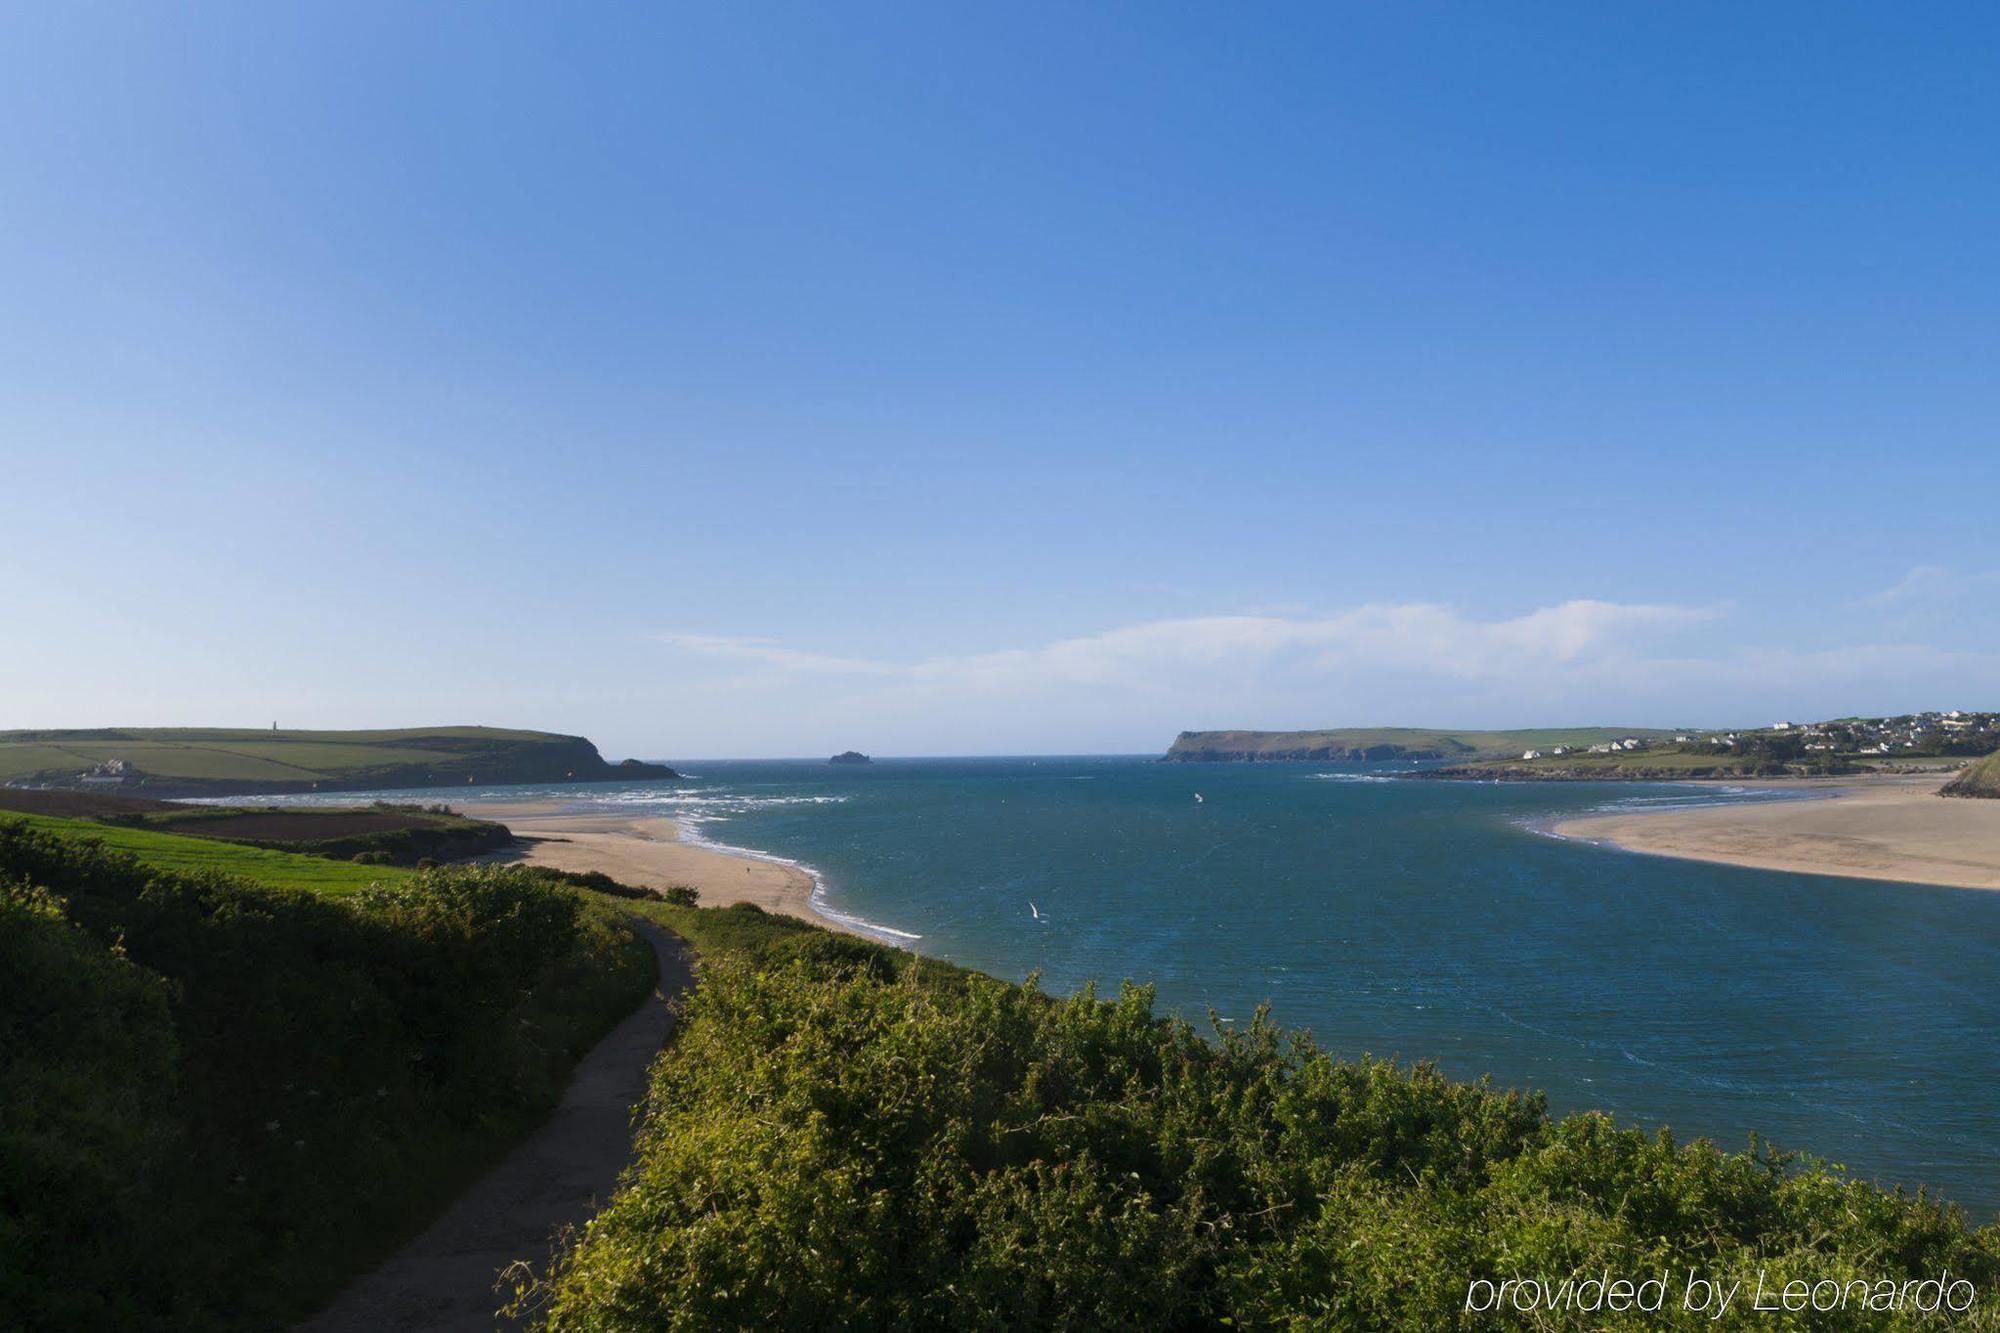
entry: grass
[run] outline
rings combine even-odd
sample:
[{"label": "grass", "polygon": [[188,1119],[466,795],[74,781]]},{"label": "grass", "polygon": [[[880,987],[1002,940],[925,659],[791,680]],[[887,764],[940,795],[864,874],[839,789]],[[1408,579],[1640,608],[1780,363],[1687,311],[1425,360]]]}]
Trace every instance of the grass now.
[{"label": "grass", "polygon": [[34,729],[0,732],[0,741],[44,739],[57,740],[151,740],[172,743],[224,744],[301,738],[316,742],[347,743],[377,746],[436,739],[530,742],[564,738],[553,733],[477,726],[445,726],[371,730],[323,730],[244,728],[136,728]]},{"label": "grass", "polygon": [[[252,740],[233,741],[212,748],[214,753],[277,763],[288,767],[309,770],[315,776],[332,776],[351,769],[371,768],[383,763],[383,748],[377,745],[319,740],[274,740],[267,736]],[[395,746],[396,761],[412,763],[449,763],[454,757],[451,751],[422,747],[414,742]]]},{"label": "grass", "polygon": [[116,759],[135,771],[118,789],[145,795],[201,794],[234,784],[237,790],[307,790],[317,787],[424,786],[444,783],[585,780],[611,776],[611,771],[589,741],[579,737],[506,729],[454,726],[376,731],[296,731],[247,729],[150,728],[48,729],[0,732],[0,780],[70,785],[94,767]]},{"label": "grass", "polygon": [[0,812],[0,822],[19,820],[34,828],[68,839],[97,839],[111,850],[127,853],[156,868],[179,872],[213,871],[236,876],[264,887],[305,890],[320,895],[338,896],[352,893],[373,884],[406,880],[412,872],[395,866],[369,866],[215,840],[97,823],[87,820]]},{"label": "grass", "polygon": [[1977,761],[1944,787],[1944,793],[1953,796],[1988,798],[2000,798],[2000,752]]},{"label": "grass", "polygon": [[[151,774],[175,778],[286,781],[327,777],[326,772],[253,754],[246,754],[212,746],[144,741],[74,742],[55,747],[36,745],[21,747],[22,754],[12,745],[0,745],[0,778],[24,777],[53,768],[84,769],[118,758]],[[52,751],[62,758],[53,764],[45,756]]]},{"label": "grass", "polygon": [[[290,1327],[415,1232],[553,1108],[579,1057],[651,990],[654,954],[616,904],[581,897],[551,877],[518,867],[449,867],[385,880],[369,891],[333,895],[176,872],[103,846],[121,831],[61,819],[0,817],[0,1248],[0,1328],[268,1329]],[[230,858],[232,864],[326,868],[329,862],[261,855]]]},{"label": "grass", "polygon": [[1519,759],[1489,761],[1500,766],[1519,768],[1601,769],[1607,772],[1630,770],[1678,769],[1703,770],[1727,767],[1739,761],[1727,752],[1694,752],[1667,750],[1647,750],[1604,754],[1571,754],[1560,756],[1545,755],[1538,761],[1523,761]]},{"label": "grass", "polygon": [[251,732],[238,735],[191,733],[166,737],[151,733],[132,733],[128,738],[104,739],[82,736],[75,739],[18,741],[0,739],[0,780],[23,777],[53,769],[76,769],[119,758],[157,776],[211,779],[287,780],[333,778],[352,770],[365,770],[391,763],[449,763],[456,757],[449,751],[419,746],[415,737],[376,744]]},{"label": "grass", "polygon": [[0,741],[0,781],[44,771],[79,765],[83,757],[73,750],[46,743]]},{"label": "grass", "polygon": [[1517,757],[1523,750],[1561,745],[1586,746],[1626,737],[1653,739],[1673,736],[1676,732],[1661,729],[1592,727],[1523,729],[1493,731],[1382,727],[1294,731],[1217,731],[1184,733],[1175,743],[1172,751],[1207,750],[1263,755],[1276,755],[1329,748],[1365,750],[1389,745],[1408,751],[1433,751],[1456,758]]}]

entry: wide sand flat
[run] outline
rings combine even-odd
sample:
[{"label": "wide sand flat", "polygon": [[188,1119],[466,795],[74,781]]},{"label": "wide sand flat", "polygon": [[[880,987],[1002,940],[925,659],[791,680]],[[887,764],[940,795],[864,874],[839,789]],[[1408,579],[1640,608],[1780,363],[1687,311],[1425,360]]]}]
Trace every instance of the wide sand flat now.
[{"label": "wide sand flat", "polygon": [[507,859],[569,871],[599,871],[625,884],[660,889],[681,885],[697,889],[703,906],[720,907],[748,901],[768,911],[796,916],[827,928],[854,932],[837,921],[817,915],[810,904],[814,883],[810,875],[796,867],[731,855],[680,841],[678,825],[671,818],[565,814],[551,804],[460,802],[453,805],[467,815],[504,824],[523,842],[523,848]]},{"label": "wide sand flat", "polygon": [[[1633,851],[1776,870],[1985,889],[2000,889],[2000,800],[1954,799],[1936,796],[1941,777],[1850,778],[1810,784],[1825,791],[1825,798],[1571,818],[1552,826],[1558,835],[1604,842]],[[1797,789],[1806,784],[1787,783],[1785,789]]]}]

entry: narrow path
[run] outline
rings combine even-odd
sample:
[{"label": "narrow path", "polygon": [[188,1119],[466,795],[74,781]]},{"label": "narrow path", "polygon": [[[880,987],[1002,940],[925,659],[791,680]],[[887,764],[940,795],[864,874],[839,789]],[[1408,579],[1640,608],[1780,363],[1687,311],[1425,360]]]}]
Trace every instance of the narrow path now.
[{"label": "narrow path", "polygon": [[631,1149],[630,1110],[644,1095],[647,1070],[675,1024],[666,1001],[693,986],[692,951],[681,941],[645,921],[635,920],[659,958],[659,988],[583,1059],[553,1116],[488,1174],[466,1191],[426,1230],[376,1270],[352,1282],[329,1307],[299,1327],[307,1333],[391,1330],[486,1330],[510,1326],[493,1313],[503,1301],[494,1288],[499,1272],[517,1260],[546,1261],[552,1235],[560,1226],[584,1224],[610,1194]]}]

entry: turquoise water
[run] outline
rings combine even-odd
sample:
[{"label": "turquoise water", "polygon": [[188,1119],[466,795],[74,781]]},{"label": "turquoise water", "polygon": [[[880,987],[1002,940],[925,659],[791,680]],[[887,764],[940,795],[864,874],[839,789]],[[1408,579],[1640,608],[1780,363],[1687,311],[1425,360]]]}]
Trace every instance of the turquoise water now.
[{"label": "turquoise water", "polygon": [[[821,875],[828,908],[903,934],[909,947],[1013,979],[1038,970],[1051,991],[1130,978],[1157,983],[1162,1009],[1244,1020],[1261,1001],[1338,1053],[1433,1059],[1449,1074],[1547,1091],[1554,1109],[1606,1108],[1627,1122],[1745,1147],[1753,1129],[1782,1147],[1809,1149],[1883,1183],[1930,1184],[1984,1217],[2000,1205],[2000,894],[1837,879],[1671,861],[1555,839],[1534,825],[1576,810],[1752,797],[1683,784],[1495,785],[1385,781],[1380,766],[1164,765],[1128,758],[886,761],[850,769],[817,763],[676,761],[691,783],[550,789],[575,806],[677,814],[695,837],[797,860]],[[516,788],[439,795],[529,797]]]}]

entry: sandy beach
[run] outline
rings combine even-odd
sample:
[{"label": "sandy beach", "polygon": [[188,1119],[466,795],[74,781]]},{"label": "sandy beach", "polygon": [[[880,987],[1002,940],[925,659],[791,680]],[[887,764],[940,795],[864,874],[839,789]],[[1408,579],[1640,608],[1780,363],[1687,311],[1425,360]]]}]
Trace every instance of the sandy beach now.
[{"label": "sandy beach", "polygon": [[1579,817],[1562,821],[1550,828],[1557,835],[1605,843],[1631,851],[1767,869],[1981,889],[2000,889],[2000,801],[1937,797],[1942,776],[1895,776],[1768,784],[1788,791],[1817,790],[1824,798]]},{"label": "sandy beach", "polygon": [[544,803],[457,802],[453,807],[472,817],[505,824],[523,843],[522,851],[508,859],[569,871],[600,871],[626,884],[661,889],[682,884],[697,889],[703,906],[720,907],[748,901],[768,911],[792,915],[829,929],[858,933],[841,922],[815,913],[811,905],[812,877],[797,867],[732,855],[680,841],[678,827],[672,818],[562,813],[559,805]]}]

